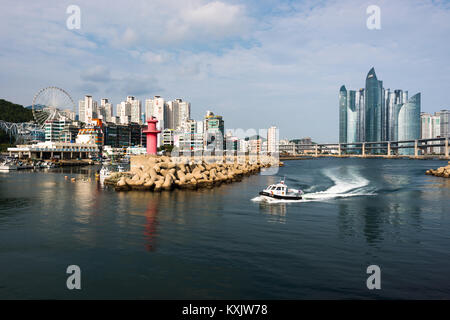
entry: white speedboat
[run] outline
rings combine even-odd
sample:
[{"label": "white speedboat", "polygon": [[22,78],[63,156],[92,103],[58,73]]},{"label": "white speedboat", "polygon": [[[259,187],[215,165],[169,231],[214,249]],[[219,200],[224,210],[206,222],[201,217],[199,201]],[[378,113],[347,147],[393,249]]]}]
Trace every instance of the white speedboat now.
[{"label": "white speedboat", "polygon": [[275,199],[280,200],[301,200],[302,198],[303,191],[295,189],[289,188],[287,186],[284,182],[285,181],[282,181],[276,184],[270,185],[263,190],[264,191],[259,192],[260,196],[267,200]]}]

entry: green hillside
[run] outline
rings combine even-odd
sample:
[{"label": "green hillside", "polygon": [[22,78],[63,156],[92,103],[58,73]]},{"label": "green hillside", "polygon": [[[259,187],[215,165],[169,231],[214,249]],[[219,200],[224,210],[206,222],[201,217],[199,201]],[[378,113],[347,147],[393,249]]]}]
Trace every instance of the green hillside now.
[{"label": "green hillside", "polygon": [[[3,99],[0,99],[0,120],[3,120],[7,122],[27,122],[33,120],[32,110],[27,109],[20,105],[7,101]],[[5,151],[7,147],[11,145],[14,141],[12,141],[5,131],[0,129],[0,151]]]},{"label": "green hillside", "polygon": [[9,122],[27,122],[33,120],[32,110],[24,108],[22,105],[15,104],[11,102],[7,101],[3,99],[0,99],[0,119]]}]

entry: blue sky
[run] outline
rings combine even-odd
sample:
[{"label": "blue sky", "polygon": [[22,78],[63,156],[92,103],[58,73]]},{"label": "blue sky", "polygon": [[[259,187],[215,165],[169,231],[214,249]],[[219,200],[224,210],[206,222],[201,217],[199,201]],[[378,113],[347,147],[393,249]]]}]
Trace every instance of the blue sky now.
[{"label": "blue sky", "polygon": [[[169,99],[182,98],[192,103],[192,118],[200,120],[208,109],[224,116],[226,127],[232,129],[266,128],[276,124],[280,129],[280,138],[310,137],[319,142],[336,142],[338,135],[338,90],[343,83],[349,89],[363,88],[367,72],[374,66],[379,79],[383,80],[385,88],[409,90],[410,95],[422,92],[422,110],[431,112],[450,107],[448,91],[450,80],[450,5],[448,1],[409,0],[383,1],[281,1],[263,0],[239,1],[173,0],[111,1],[43,1],[3,0],[0,12],[0,98],[29,106],[37,90],[50,85],[62,87],[77,101],[85,94],[92,94],[97,101],[106,96],[115,104],[125,99],[126,95],[134,95],[143,100],[157,94]],[[73,3],[81,8],[81,30],[66,29],[66,8]],[[368,5],[378,5],[381,10],[381,30],[369,30],[366,26]]]}]

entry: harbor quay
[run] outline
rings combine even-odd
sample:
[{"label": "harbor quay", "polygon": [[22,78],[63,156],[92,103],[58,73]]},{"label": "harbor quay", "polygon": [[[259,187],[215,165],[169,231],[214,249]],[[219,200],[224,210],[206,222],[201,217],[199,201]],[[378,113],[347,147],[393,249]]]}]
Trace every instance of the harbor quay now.
[{"label": "harbor quay", "polygon": [[183,189],[196,189],[205,187],[210,188],[226,183],[241,181],[243,177],[258,173],[262,170],[267,169],[266,174],[276,173],[281,164],[278,158],[271,155],[257,155],[253,156],[244,154],[231,156],[223,155],[199,155],[170,157],[166,156],[147,155],[133,156],[130,159],[130,171],[126,172],[116,172],[111,174],[111,176],[105,179],[105,184],[113,185],[117,191],[136,190],[147,190],[152,191],[171,190],[176,188]]},{"label": "harbor quay", "polygon": [[94,144],[69,143],[61,142],[54,142],[48,141],[34,144],[22,145],[18,145],[15,147],[8,148],[9,156],[16,156],[20,159],[27,159],[46,160],[56,158],[61,160],[80,159],[87,159],[99,153],[99,149],[98,145]]}]

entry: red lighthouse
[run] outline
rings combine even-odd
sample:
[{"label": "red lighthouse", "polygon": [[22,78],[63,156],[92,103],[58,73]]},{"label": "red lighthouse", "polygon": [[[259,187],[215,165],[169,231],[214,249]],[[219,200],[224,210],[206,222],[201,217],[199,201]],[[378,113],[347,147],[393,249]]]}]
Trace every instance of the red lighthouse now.
[{"label": "red lighthouse", "polygon": [[157,137],[160,132],[161,134],[161,131],[156,129],[156,125],[158,121],[157,119],[152,116],[150,120],[147,120],[148,126],[148,127],[142,132],[146,134],[147,148],[147,154],[151,154],[155,155],[157,152]]}]

